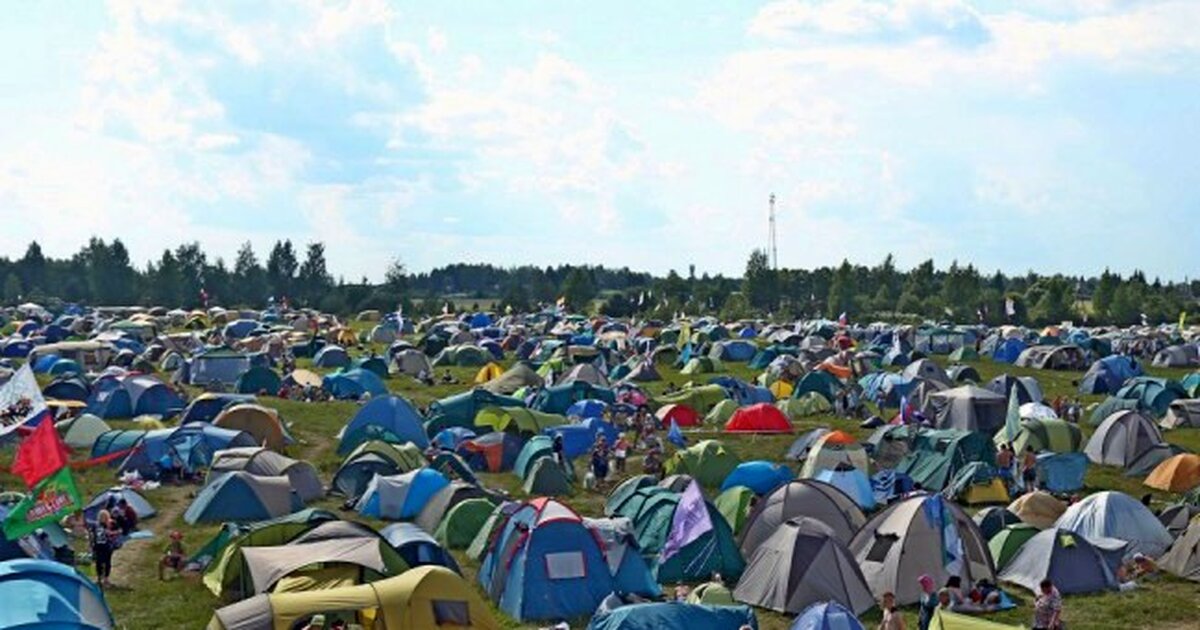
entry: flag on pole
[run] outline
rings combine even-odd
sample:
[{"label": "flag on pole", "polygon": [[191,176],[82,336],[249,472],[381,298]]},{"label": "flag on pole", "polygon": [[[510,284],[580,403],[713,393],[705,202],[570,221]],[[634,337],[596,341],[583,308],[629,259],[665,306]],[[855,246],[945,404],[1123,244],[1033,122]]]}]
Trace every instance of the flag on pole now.
[{"label": "flag on pole", "polygon": [[15,505],[3,522],[3,532],[8,540],[15,540],[82,508],[82,501],[69,468],[63,467],[56,472],[42,479],[32,490],[30,495]]},{"label": "flag on pole", "polygon": [[672,519],[670,534],[663,547],[659,557],[660,562],[665,562],[689,544],[713,529],[713,525],[709,515],[707,506],[698,484],[693,480],[684,491],[678,503]]},{"label": "flag on pole", "polygon": [[23,479],[27,487],[32,488],[40,481],[68,464],[67,448],[58,435],[53,422],[47,419],[40,422],[31,434],[23,440],[17,450],[12,466],[12,472]]},{"label": "flag on pole", "polygon": [[1183,310],[1180,315],[1178,325],[1180,331],[1184,330],[1187,316],[1186,310]]},{"label": "flag on pole", "polygon": [[1020,430],[1020,404],[1017,392],[1017,388],[1013,387],[1010,391],[1010,393],[1005,421],[1005,432],[1006,442],[1011,444],[1015,439]]},{"label": "flag on pole", "polygon": [[1012,298],[1006,298],[1005,303],[1005,312],[1007,317],[1012,317],[1016,315],[1015,302]]},{"label": "flag on pole", "polygon": [[27,361],[13,376],[8,382],[0,386],[0,438],[30,423],[47,409],[43,396],[29,363]]},{"label": "flag on pole", "polygon": [[686,445],[686,439],[676,422],[674,418],[672,418],[667,435],[667,440],[676,446],[682,448]]}]

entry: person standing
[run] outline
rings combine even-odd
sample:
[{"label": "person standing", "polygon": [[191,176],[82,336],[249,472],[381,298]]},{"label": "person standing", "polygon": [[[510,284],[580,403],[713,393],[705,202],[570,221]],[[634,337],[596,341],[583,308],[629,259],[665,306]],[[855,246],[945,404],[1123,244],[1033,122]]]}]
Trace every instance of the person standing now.
[{"label": "person standing", "polygon": [[120,534],[113,521],[111,514],[107,509],[103,509],[98,514],[96,523],[90,528],[89,533],[93,558],[98,582],[102,588],[111,586],[109,579],[112,568],[112,559],[117,539]]},{"label": "person standing", "polygon": [[1062,622],[1062,615],[1063,609],[1061,595],[1050,579],[1043,579],[1040,584],[1040,592],[1034,603],[1034,609],[1033,630],[1058,630],[1063,627]]},{"label": "person standing", "polygon": [[921,589],[921,594],[919,602],[918,630],[928,630],[934,613],[938,607],[939,603],[938,595],[935,589],[935,584],[931,576],[924,574],[918,577],[918,582]]},{"label": "person standing", "polygon": [[896,608],[895,601],[895,595],[891,592],[887,592],[883,594],[880,606],[882,613],[882,618],[877,630],[906,630],[906,625],[901,612]]},{"label": "person standing", "polygon": [[1037,479],[1036,468],[1037,458],[1032,446],[1026,446],[1023,453],[1021,465],[1022,473],[1022,479],[1026,491],[1031,491],[1036,489],[1036,477]]}]

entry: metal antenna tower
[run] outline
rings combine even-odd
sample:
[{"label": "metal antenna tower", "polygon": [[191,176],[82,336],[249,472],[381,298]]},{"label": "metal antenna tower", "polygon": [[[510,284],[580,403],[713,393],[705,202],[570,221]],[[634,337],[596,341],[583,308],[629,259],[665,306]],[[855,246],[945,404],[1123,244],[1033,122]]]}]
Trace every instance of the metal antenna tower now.
[{"label": "metal antenna tower", "polygon": [[778,270],[777,258],[776,235],[775,194],[771,193],[769,199],[769,251],[771,258],[772,269]]}]

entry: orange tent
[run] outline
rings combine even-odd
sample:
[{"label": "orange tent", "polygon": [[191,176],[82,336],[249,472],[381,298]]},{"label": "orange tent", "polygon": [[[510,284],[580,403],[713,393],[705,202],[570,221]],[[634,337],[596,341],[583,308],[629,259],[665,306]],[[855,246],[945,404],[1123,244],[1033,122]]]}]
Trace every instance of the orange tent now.
[{"label": "orange tent", "polygon": [[1168,492],[1186,492],[1200,485],[1200,455],[1192,454],[1179,454],[1162,461],[1143,482],[1146,486]]}]

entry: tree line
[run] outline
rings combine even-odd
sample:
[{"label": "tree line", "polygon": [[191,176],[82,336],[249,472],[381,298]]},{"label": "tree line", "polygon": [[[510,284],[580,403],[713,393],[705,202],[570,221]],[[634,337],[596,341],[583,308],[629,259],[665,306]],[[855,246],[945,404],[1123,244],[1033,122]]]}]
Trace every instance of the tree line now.
[{"label": "tree line", "polygon": [[1139,270],[1125,277],[1107,270],[1098,277],[990,273],[956,262],[940,270],[931,258],[908,270],[899,270],[890,254],[874,266],[855,265],[845,260],[838,266],[809,269],[772,269],[765,251],[752,251],[741,279],[705,273],[697,277],[695,265],[689,265],[685,276],[673,270],[661,277],[628,269],[577,265],[500,267],[488,264],[452,264],[421,273],[409,273],[398,258],[387,265],[382,282],[336,280],[328,270],[323,242],[295,245],[289,240],[276,241],[262,261],[249,242],[242,244],[230,265],[222,257],[210,258],[197,242],[185,243],[138,267],[119,238],[110,242],[94,237],[69,259],[46,258],[37,242],[30,243],[21,259],[0,258],[3,302],[63,300],[98,305],[153,305],[193,308],[209,303],[230,307],[262,308],[270,298],[341,314],[367,309],[393,310],[400,305],[413,315],[439,313],[450,301],[523,311],[563,302],[574,310],[620,316],[639,315],[666,319],[678,314],[715,314],[726,320],[768,316],[779,319],[846,316],[855,321],[933,320],[1041,325],[1069,320],[1081,323],[1122,325],[1176,321],[1182,312],[1195,308],[1200,282],[1151,281]]}]

